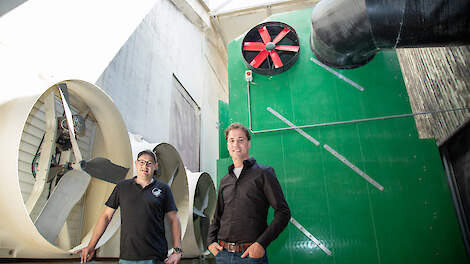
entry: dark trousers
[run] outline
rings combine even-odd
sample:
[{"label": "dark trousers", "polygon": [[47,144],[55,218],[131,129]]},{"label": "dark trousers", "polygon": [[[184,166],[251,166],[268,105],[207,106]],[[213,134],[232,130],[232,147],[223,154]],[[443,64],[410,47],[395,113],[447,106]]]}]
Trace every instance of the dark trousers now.
[{"label": "dark trousers", "polygon": [[251,263],[262,264],[268,264],[268,259],[266,253],[263,257],[259,258],[251,258],[248,256],[244,258],[241,258],[242,253],[236,252],[229,252],[225,249],[221,251],[216,255],[216,263],[219,264],[247,264]]}]

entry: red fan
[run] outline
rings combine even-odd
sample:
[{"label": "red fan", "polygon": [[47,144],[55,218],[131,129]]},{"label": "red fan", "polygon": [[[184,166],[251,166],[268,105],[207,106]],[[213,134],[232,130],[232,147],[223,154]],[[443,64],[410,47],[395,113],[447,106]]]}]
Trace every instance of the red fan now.
[{"label": "red fan", "polygon": [[258,25],[250,30],[243,39],[242,46],[242,53],[246,65],[255,72],[264,75],[273,75],[281,73],[285,71],[295,64],[300,50],[299,41],[295,30],[290,26],[281,22],[267,22]]}]

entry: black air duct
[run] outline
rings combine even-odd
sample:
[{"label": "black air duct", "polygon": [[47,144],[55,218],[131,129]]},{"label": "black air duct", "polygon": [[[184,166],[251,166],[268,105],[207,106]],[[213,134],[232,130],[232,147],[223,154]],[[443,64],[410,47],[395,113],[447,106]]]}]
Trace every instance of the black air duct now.
[{"label": "black air duct", "polygon": [[384,48],[425,47],[432,47],[456,45],[470,45],[470,0],[321,0],[313,10],[311,23],[312,29],[310,42],[312,50],[317,58],[325,64],[337,68],[353,68],[361,66],[370,61],[379,49]]}]

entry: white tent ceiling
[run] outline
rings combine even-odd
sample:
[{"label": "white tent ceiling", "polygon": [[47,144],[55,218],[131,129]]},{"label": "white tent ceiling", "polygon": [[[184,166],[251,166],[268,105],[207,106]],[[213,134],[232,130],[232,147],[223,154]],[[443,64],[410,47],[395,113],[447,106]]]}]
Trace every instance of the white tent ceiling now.
[{"label": "white tent ceiling", "polygon": [[255,1],[251,0],[203,0],[208,9],[211,20],[217,30],[223,38],[225,43],[235,39],[266,19],[273,14],[282,13],[305,8],[311,8],[320,0],[259,0]]}]

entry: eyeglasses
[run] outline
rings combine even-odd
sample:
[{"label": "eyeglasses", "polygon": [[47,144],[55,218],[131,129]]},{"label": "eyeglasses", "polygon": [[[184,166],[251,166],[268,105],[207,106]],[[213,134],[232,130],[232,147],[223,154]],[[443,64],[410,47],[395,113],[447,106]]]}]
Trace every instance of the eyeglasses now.
[{"label": "eyeglasses", "polygon": [[152,165],[154,165],[154,163],[149,161],[141,160],[137,160],[137,161],[140,166],[144,166],[145,165],[149,167]]}]

